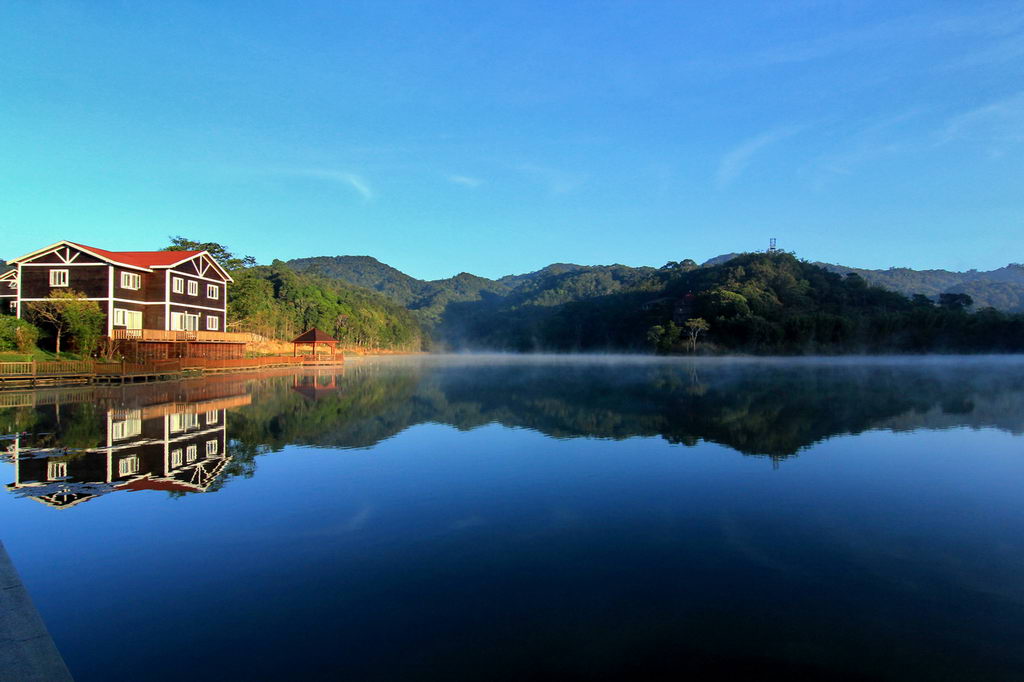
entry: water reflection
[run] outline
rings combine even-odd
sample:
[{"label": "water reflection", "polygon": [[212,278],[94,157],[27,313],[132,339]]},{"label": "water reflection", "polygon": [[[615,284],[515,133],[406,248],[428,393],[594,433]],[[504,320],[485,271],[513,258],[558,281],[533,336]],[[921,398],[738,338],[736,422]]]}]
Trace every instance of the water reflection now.
[{"label": "water reflection", "polygon": [[724,445],[744,455],[769,457],[776,464],[829,437],[880,429],[899,431],[961,427],[988,427],[1024,434],[1024,372],[1019,361],[871,362],[858,363],[814,361],[741,363],[660,361],[605,362],[576,358],[533,362],[506,358],[428,359],[357,363],[348,369],[215,378],[149,387],[0,394],[0,432],[8,433],[5,451],[16,469],[11,491],[62,508],[117,490],[164,490],[175,494],[215,490],[230,476],[253,476],[256,456],[294,444],[330,448],[369,448],[418,424],[440,423],[465,431],[491,423],[534,430],[553,438],[602,438],[660,437],[673,444],[693,446],[703,441]]},{"label": "water reflection", "polygon": [[270,380],[261,385],[259,399],[237,413],[231,436],[251,446],[275,449],[291,444],[344,448],[371,446],[419,423],[441,423],[467,430],[490,423],[529,428],[556,438],[600,438],[661,437],[672,443],[691,446],[701,441],[720,443],[747,455],[759,455],[781,460],[829,437],[877,429],[906,430],[960,427],[992,427],[1018,434],[1024,433],[1024,370],[1019,363],[983,362],[922,364],[912,361],[866,364],[794,362],[733,364],[669,362],[613,364],[577,360],[540,364],[521,362],[398,362],[349,368],[348,375],[319,380],[321,389],[306,388],[299,399],[289,377]]},{"label": "water reflection", "polygon": [[227,432],[228,411],[252,402],[243,382],[216,380],[208,382],[191,382],[153,390],[121,392],[105,390],[54,393],[5,395],[7,403],[24,403],[8,410],[7,419],[22,428],[7,439],[3,453],[14,466],[14,481],[6,486],[19,497],[26,497],[55,508],[68,508],[115,491],[157,490],[177,494],[209,491],[230,461]]}]

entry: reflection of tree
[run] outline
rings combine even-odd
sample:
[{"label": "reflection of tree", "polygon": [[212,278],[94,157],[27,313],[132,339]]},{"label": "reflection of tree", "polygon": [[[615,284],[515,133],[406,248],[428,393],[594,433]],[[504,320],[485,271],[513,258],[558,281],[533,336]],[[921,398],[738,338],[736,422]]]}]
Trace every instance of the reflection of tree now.
[{"label": "reflection of tree", "polygon": [[232,413],[229,429],[239,475],[250,475],[253,456],[292,443],[329,447],[368,447],[417,423],[440,422],[465,430],[489,423],[531,428],[554,437],[593,437],[619,439],[637,436],[660,436],[673,443],[692,445],[702,440],[726,445],[743,453],[783,457],[830,436],[882,427],[918,428],[932,423],[995,424],[1018,431],[1024,429],[1024,381],[1004,372],[974,368],[937,371],[910,365],[869,365],[861,367],[821,364],[754,364],[738,366],[711,362],[697,367],[695,363],[582,365],[575,363],[542,366],[525,363],[428,368],[412,364],[352,369],[338,381],[339,391],[310,400],[288,389],[290,378],[265,383],[251,405]]},{"label": "reflection of tree", "polygon": [[72,450],[100,447],[105,441],[105,410],[92,403],[66,404],[57,404],[33,408],[25,407],[0,410],[0,426],[4,433],[20,433],[29,437],[35,448],[61,448]]},{"label": "reflection of tree", "polygon": [[[209,490],[216,490],[229,478],[254,476],[257,456],[294,444],[336,448],[367,448],[414,425],[431,422],[466,430],[492,423],[529,428],[556,438],[592,437],[599,438],[661,437],[670,442],[690,446],[702,441],[722,444],[745,454],[783,458],[831,436],[880,428],[898,430],[982,425],[1024,434],[1024,377],[997,364],[938,370],[923,365],[776,363],[731,364],[714,360],[682,362],[532,364],[523,362],[460,365],[404,363],[350,367],[343,375],[316,378],[321,390],[297,390],[296,377],[289,374],[250,383],[252,403],[232,410],[226,421],[230,460]],[[91,400],[72,403],[0,409],[0,433],[21,433],[34,448],[67,450],[66,456],[105,445],[106,409]]]}]

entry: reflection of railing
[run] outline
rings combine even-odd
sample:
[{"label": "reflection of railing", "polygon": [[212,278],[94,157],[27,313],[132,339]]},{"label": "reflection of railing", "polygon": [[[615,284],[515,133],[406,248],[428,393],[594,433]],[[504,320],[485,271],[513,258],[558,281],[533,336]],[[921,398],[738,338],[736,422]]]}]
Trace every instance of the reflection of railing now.
[{"label": "reflection of railing", "polygon": [[180,359],[169,359],[167,360],[157,360],[145,363],[115,362],[110,363],[102,362],[93,363],[94,370],[97,375],[122,375],[145,374],[158,374],[182,371],[184,360]]},{"label": "reflection of railing", "polygon": [[113,329],[111,333],[111,340],[127,340],[165,342],[183,342],[187,341],[196,342],[247,343],[255,341],[254,335],[247,333],[204,331],[176,330],[123,329]]}]

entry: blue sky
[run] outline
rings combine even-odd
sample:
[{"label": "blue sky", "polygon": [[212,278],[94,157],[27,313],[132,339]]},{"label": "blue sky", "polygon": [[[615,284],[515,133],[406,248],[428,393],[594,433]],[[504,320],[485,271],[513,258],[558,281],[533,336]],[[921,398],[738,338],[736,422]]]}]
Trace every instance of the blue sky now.
[{"label": "blue sky", "polygon": [[1024,258],[1024,5],[1018,2],[398,2],[9,2],[0,8],[0,257],[11,258],[63,237],[117,250],[160,248],[173,233],[224,243],[263,262],[312,255],[372,255],[418,277],[438,279],[464,270],[493,277],[563,262],[645,265],[764,248],[771,236],[803,258],[867,267],[990,269]]}]

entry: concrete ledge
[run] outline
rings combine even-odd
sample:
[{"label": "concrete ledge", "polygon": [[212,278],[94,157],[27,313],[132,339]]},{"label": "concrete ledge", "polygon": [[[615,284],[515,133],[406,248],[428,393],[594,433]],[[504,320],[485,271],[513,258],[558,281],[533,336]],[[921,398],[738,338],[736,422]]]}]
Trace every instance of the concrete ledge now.
[{"label": "concrete ledge", "polygon": [[6,551],[0,541],[0,681],[60,682],[73,680],[70,673],[38,612],[32,602]]}]

